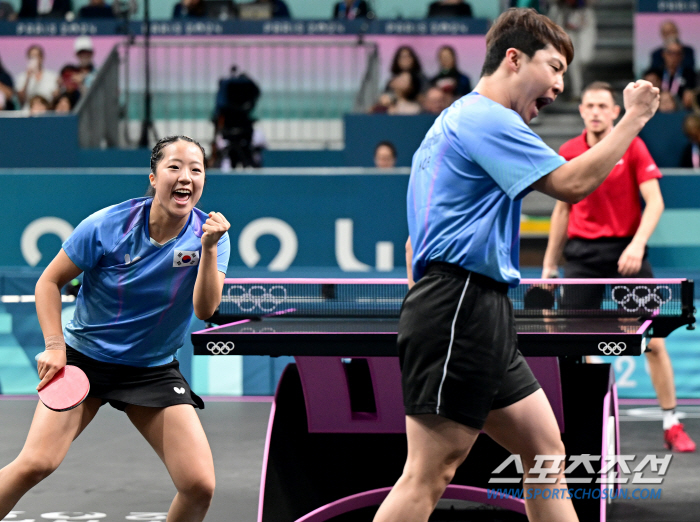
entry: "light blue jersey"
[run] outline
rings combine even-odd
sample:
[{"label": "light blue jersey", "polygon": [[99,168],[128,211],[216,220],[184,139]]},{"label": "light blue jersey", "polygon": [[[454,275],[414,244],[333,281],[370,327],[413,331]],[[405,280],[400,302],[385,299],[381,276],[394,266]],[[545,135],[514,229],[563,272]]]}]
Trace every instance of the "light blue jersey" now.
[{"label": "light blue jersey", "polygon": [[[193,293],[201,252],[202,227],[208,216],[197,208],[193,209],[187,224],[175,239],[159,247],[150,240],[148,222],[152,198],[137,198],[100,210],[82,221],[63,245],[63,249],[71,260],[84,272],[83,282],[77,298],[75,315],[64,329],[66,343],[80,352],[99,361],[143,367],[161,365],[171,362],[177,349],[182,346],[193,312]],[[230,251],[229,237],[226,232],[217,244],[217,266],[219,271],[226,273]]]},{"label": "light blue jersey", "polygon": [[420,279],[431,261],[449,262],[515,287],[519,282],[519,237],[521,201],[533,183],[566,162],[533,133],[517,113],[473,91],[457,101],[437,118],[413,157],[407,200],[408,222],[413,252],[412,265],[414,280]]}]

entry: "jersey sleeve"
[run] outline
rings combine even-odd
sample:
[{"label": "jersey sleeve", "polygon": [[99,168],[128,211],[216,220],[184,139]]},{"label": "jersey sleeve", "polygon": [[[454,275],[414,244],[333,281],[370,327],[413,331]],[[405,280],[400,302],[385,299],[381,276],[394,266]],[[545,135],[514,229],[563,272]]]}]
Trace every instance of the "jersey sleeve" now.
[{"label": "jersey sleeve", "polygon": [[634,170],[638,186],[649,180],[661,178],[662,174],[643,141],[638,137],[633,141],[632,148],[633,146]]},{"label": "jersey sleeve", "polygon": [[101,220],[101,213],[99,212],[88,217],[79,224],[68,239],[63,243],[62,247],[72,262],[81,270],[86,271],[96,266],[105,252],[105,248],[99,224]]},{"label": "jersey sleeve", "polygon": [[219,240],[217,244],[217,265],[218,271],[222,272],[226,274],[230,256],[230,241],[229,236],[227,231]]},{"label": "jersey sleeve", "polygon": [[[472,138],[465,148],[473,160],[482,167],[507,195],[510,199],[515,200],[527,194],[531,185],[538,180],[564,164],[566,160],[544,143],[524,122],[518,115],[511,111],[498,115],[490,110],[488,115],[479,120],[481,139],[473,140],[474,129],[470,129],[468,133]],[[459,132],[465,137],[467,132]]]}]

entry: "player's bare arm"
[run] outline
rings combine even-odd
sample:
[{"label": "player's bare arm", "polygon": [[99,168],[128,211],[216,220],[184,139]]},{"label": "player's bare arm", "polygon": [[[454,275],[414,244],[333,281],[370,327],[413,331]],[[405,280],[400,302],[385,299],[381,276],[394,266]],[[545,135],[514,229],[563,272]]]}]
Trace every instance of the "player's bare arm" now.
[{"label": "player's bare arm", "polygon": [[413,253],[411,241],[410,236],[407,241],[405,246],[406,256],[406,263],[408,284],[409,290],[415,283],[413,279],[412,268],[412,261]]},{"label": "player's bare arm", "polygon": [[655,229],[664,210],[664,204],[658,180],[652,179],[641,184],[640,189],[645,205],[640,224],[632,240],[626,249],[622,253],[618,262],[618,269],[621,275],[626,276],[632,276],[638,273],[641,268],[643,258],[646,246],[650,237]]},{"label": "player's bare arm", "polygon": [[220,302],[226,273],[219,272],[217,266],[217,243],[230,227],[230,224],[220,212],[210,212],[209,217],[202,227],[204,233],[201,238],[202,244],[202,251],[199,269],[193,293],[193,302],[195,315],[200,319],[207,319],[213,315]]},{"label": "player's bare arm", "polygon": [[65,342],[62,341],[63,337],[61,318],[61,290],[65,284],[78,276],[83,271],[73,263],[62,248],[41,275],[35,287],[35,297],[37,314],[41,329],[47,344],[47,349],[38,356],[37,363],[38,374],[41,381],[37,387],[39,391],[54,375],[58,371],[66,365],[66,359]]},{"label": "player's bare arm", "polygon": [[534,189],[549,195],[561,201],[576,203],[582,200],[602,183],[644,126],[655,113],[659,104],[659,90],[646,81],[640,80],[628,85],[623,92],[626,113],[610,134],[594,147],[543,177],[532,185]]},{"label": "player's bare arm", "polygon": [[567,230],[570,212],[571,208],[571,204],[561,201],[557,201],[551,217],[549,236],[543,264],[542,278],[558,277],[558,266],[562,256],[567,239]]}]

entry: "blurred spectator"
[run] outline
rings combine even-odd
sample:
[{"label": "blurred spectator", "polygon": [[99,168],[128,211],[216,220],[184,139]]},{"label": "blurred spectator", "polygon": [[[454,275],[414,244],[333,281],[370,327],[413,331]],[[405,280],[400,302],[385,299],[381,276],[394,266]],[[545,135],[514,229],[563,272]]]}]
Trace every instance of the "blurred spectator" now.
[{"label": "blurred spectator", "polygon": [[89,4],[80,9],[78,16],[82,18],[114,18],[115,16],[112,6],[106,4],[104,0],[89,0]]},{"label": "blurred spectator", "polygon": [[26,70],[18,75],[15,80],[15,86],[20,104],[24,108],[28,108],[30,99],[36,95],[40,95],[47,99],[53,99],[55,93],[58,87],[58,75],[53,71],[47,70],[43,68],[44,56],[44,51],[41,46],[34,44],[29,47],[27,51],[27,66]]},{"label": "blurred spectator", "polygon": [[436,115],[438,115],[451,104],[453,98],[441,88],[434,86],[427,90],[422,99],[422,108],[424,112]]},{"label": "blurred spectator", "polygon": [[173,13],[173,18],[202,17],[206,16],[204,0],[182,0],[174,6]]},{"label": "blurred spectator", "polygon": [[72,4],[71,0],[22,0],[18,18],[56,17],[63,18],[68,13],[72,11]]},{"label": "blurred spectator", "polygon": [[[403,72],[409,72],[415,76],[419,83],[419,93],[423,92],[428,88],[430,84],[422,69],[420,61],[413,48],[405,45],[398,48],[393,57],[390,71],[393,78]],[[390,79],[385,89],[385,93],[390,90],[389,85]]]},{"label": "blurred spectator", "polygon": [[340,19],[353,20],[359,18],[373,18],[374,14],[369,5],[365,0],[341,0],[334,5],[333,19]]},{"label": "blurred spectator", "polygon": [[661,89],[662,85],[662,72],[656,69],[651,68],[643,72],[642,79],[650,82],[655,87]]},{"label": "blurred spectator", "polygon": [[8,2],[4,1],[0,1],[0,21],[13,21],[17,19],[17,14],[14,9],[12,5]]},{"label": "blurred spectator", "polygon": [[376,145],[374,153],[374,163],[376,168],[386,169],[395,168],[397,154],[396,149],[393,143],[389,141],[381,141]]},{"label": "blurred spectator", "polygon": [[0,110],[14,110],[15,106],[13,101],[14,91],[14,84],[11,76],[3,66],[0,60]]},{"label": "blurred spectator", "polygon": [[[661,24],[660,29],[661,38],[664,43],[670,40],[681,41],[678,28],[673,21],[667,20]],[[682,45],[683,55],[681,65],[684,69],[695,71],[695,60],[693,47]],[[664,61],[663,57],[664,45],[654,50],[651,55],[651,64],[650,68],[660,70],[664,69]]]},{"label": "blurred spectator", "polygon": [[30,100],[28,109],[29,111],[29,115],[34,116],[42,115],[50,110],[50,104],[47,99],[40,95],[34,95]]},{"label": "blurred spectator", "polygon": [[76,105],[82,93],[82,74],[79,67],[71,64],[69,64],[64,66],[61,70],[58,81],[58,86],[59,88],[56,97],[63,95],[69,96],[72,106]]},{"label": "blurred spectator", "polygon": [[429,6],[427,16],[429,18],[465,17],[472,17],[472,10],[470,5],[462,0],[439,0],[432,2]]},{"label": "blurred spectator", "polygon": [[440,67],[440,72],[431,80],[431,84],[441,89],[456,98],[463,96],[472,91],[470,78],[457,69],[456,58],[456,54],[454,48],[448,45],[443,45],[438,52],[438,59]]},{"label": "blurred spectator", "polygon": [[546,15],[548,13],[551,1],[547,0],[506,0],[504,3],[502,0],[502,4],[508,4],[504,5],[502,10],[512,7],[529,8],[535,9],[538,13]]},{"label": "blurred spectator", "polygon": [[63,93],[58,96],[54,101],[53,105],[53,109],[56,114],[67,114],[71,112],[74,106],[74,105],[69,94]]},{"label": "blurred spectator", "polygon": [[388,107],[387,112],[394,115],[411,115],[421,113],[421,107],[417,100],[419,93],[420,83],[414,74],[407,72],[402,72],[390,81],[390,88],[394,96],[394,102]]},{"label": "blurred spectator", "polygon": [[678,103],[677,98],[667,91],[662,91],[660,94],[660,98],[658,111],[662,113],[670,113],[678,111]]},{"label": "blurred spectator", "polygon": [[261,167],[261,149],[266,147],[264,137],[256,136],[253,125],[255,121],[252,117],[252,113],[261,93],[260,89],[256,83],[244,73],[239,73],[237,67],[233,66],[229,77],[220,80],[216,100],[214,115],[215,134],[214,143],[214,164],[225,170],[239,166],[248,167]]},{"label": "blurred spectator", "polygon": [[81,76],[81,83],[87,90],[91,85],[96,73],[96,69],[93,62],[94,54],[93,42],[89,36],[81,36],[75,39],[74,48],[75,54],[78,61],[78,65]]},{"label": "blurred spectator", "polygon": [[682,65],[683,54],[683,50],[682,46],[678,40],[668,39],[665,43],[663,53],[663,58],[664,66],[662,71],[662,79],[661,90],[667,92],[681,100],[684,106],[688,108],[692,107],[692,91],[696,86],[696,78],[695,71],[691,69],[684,69]]},{"label": "blurred spectator", "polygon": [[370,111],[372,113],[386,113],[396,115],[408,115],[419,114],[422,106],[418,103],[419,89],[420,82],[414,74],[406,71],[400,73],[390,80],[388,84],[388,91],[382,94],[378,101]]},{"label": "blurred spectator", "polygon": [[291,17],[289,9],[286,3],[282,0],[254,0],[251,4],[269,5],[271,10],[270,18],[289,18]]},{"label": "blurred spectator", "polygon": [[583,76],[585,67],[593,60],[597,35],[597,23],[594,10],[588,5],[590,0],[557,0],[552,2],[549,12],[549,17],[564,29],[570,37],[576,51],[575,59],[568,66],[568,75],[570,79],[571,90],[569,94],[572,99],[580,99],[584,79]]},{"label": "blurred spectator", "polygon": [[683,130],[690,142],[686,147],[681,158],[681,167],[686,168],[700,169],[700,114],[692,113],[685,118],[683,125]]}]

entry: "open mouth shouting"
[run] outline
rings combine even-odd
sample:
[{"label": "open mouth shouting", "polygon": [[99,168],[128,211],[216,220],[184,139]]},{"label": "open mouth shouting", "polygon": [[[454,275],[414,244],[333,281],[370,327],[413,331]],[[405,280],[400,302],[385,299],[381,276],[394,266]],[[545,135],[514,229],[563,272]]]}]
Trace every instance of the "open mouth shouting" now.
[{"label": "open mouth shouting", "polygon": [[538,112],[544,107],[550,104],[554,101],[552,98],[546,97],[541,97],[536,99],[536,105]]},{"label": "open mouth shouting", "polygon": [[530,115],[530,119],[534,119],[539,115],[539,111],[544,107],[552,103],[555,99],[547,97],[540,97],[535,100],[534,106]]},{"label": "open mouth shouting", "polygon": [[185,205],[188,203],[191,198],[192,194],[191,190],[187,188],[178,188],[173,191],[173,198],[178,204]]}]

